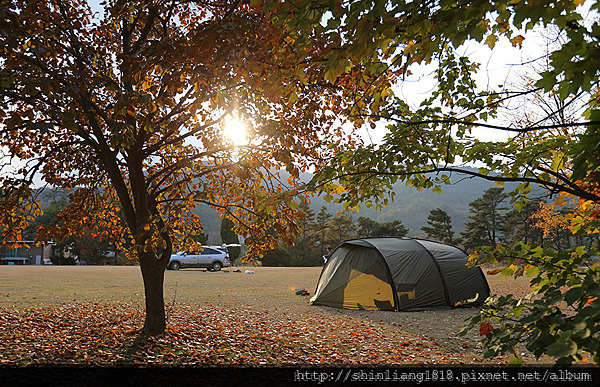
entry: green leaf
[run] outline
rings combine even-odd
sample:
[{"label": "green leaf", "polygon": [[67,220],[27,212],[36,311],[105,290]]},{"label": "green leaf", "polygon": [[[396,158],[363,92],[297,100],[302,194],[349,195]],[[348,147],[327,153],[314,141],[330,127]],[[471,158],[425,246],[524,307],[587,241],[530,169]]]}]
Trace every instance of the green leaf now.
[{"label": "green leaf", "polygon": [[513,204],[513,208],[519,212],[520,212],[526,207],[526,203],[522,201],[517,201]]},{"label": "green leaf", "polygon": [[583,296],[583,289],[580,287],[575,287],[570,289],[565,293],[564,298],[565,296],[565,301],[570,305],[572,305]]},{"label": "green leaf", "polygon": [[553,343],[548,346],[546,353],[550,356],[559,357],[563,357],[575,354],[577,351],[577,344],[568,338],[567,340],[563,341],[558,341]]},{"label": "green leaf", "polygon": [[519,356],[511,357],[509,360],[508,365],[511,366],[518,366],[522,365],[524,361],[523,360],[522,356],[518,355]]}]

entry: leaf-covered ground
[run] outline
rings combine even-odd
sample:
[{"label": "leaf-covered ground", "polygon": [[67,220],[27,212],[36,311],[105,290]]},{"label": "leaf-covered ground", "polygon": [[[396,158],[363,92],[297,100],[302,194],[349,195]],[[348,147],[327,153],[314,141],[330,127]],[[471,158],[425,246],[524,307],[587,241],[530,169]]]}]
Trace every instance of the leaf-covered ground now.
[{"label": "leaf-covered ground", "polygon": [[316,319],[311,314],[278,313],[237,308],[179,306],[170,311],[168,333],[160,338],[141,338],[137,332],[143,321],[143,309],[129,304],[116,305],[93,303],[75,304],[21,309],[5,309],[0,312],[0,364],[5,365],[138,365],[278,365],[421,364],[468,363],[469,356],[457,351],[448,349],[435,340],[388,328],[385,324],[361,323],[349,318]]},{"label": "leaf-covered ground", "polygon": [[[4,281],[0,287],[0,366],[31,365],[175,365],[241,365],[258,366],[281,365],[331,365],[479,364],[483,361],[476,332],[468,339],[457,339],[453,333],[466,316],[476,311],[469,309],[462,309],[408,313],[382,312],[356,312],[308,305],[308,297],[296,296],[289,282],[309,283],[319,272],[317,268],[303,269],[279,269],[259,268],[254,275],[195,271],[167,272],[166,298],[168,303],[168,332],[160,337],[146,338],[139,335],[144,315],[141,299],[136,296],[137,284],[123,294],[124,285],[139,279],[136,268],[95,268],[67,269],[55,268],[21,269],[10,272],[1,267]],[[39,286],[49,277],[54,278],[45,289]],[[504,363],[507,359],[492,359],[490,363]]]}]

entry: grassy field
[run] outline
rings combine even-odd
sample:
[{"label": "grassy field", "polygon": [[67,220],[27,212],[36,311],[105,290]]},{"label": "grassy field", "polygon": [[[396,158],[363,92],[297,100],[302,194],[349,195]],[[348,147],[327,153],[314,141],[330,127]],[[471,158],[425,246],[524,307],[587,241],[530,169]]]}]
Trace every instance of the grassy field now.
[{"label": "grassy field", "polygon": [[[165,272],[165,289],[169,330],[164,337],[143,339],[136,333],[144,321],[142,275],[137,267],[85,266],[0,266],[0,364],[9,365],[37,364],[88,364],[96,365],[119,364],[204,365],[217,364],[252,365],[338,365],[457,364],[479,364],[483,361],[477,332],[461,339],[454,335],[465,318],[477,312],[472,308],[415,312],[352,311],[309,305],[309,297],[296,295],[294,290],[301,288],[314,292],[321,268],[251,268],[255,274],[237,273],[226,269],[217,273],[191,269]],[[498,275],[487,278],[493,293],[524,293],[527,289],[527,279],[501,279]],[[504,363],[508,359],[491,359],[489,363]]]}]

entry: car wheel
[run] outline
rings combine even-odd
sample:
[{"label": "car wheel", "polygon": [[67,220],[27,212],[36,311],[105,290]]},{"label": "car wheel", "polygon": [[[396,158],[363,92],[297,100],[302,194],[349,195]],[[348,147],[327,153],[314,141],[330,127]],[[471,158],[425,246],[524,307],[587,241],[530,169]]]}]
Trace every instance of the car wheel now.
[{"label": "car wheel", "polygon": [[217,271],[221,270],[222,266],[222,263],[217,261],[213,263],[212,268],[213,271]]},{"label": "car wheel", "polygon": [[169,267],[170,267],[171,270],[179,270],[180,268],[180,263],[178,262],[172,262]]}]

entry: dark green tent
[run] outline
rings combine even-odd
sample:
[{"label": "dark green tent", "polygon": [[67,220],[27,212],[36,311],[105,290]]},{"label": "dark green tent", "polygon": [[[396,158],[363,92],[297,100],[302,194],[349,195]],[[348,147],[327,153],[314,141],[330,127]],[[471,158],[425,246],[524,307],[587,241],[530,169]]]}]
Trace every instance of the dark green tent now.
[{"label": "dark green tent", "polygon": [[334,250],[323,268],[315,293],[311,300],[311,304],[362,310],[420,310],[438,307],[452,307],[467,304],[466,300],[471,300],[470,304],[482,303],[490,295],[489,286],[480,267],[467,267],[467,253],[455,247],[427,240],[404,238],[363,238],[345,241]]}]

